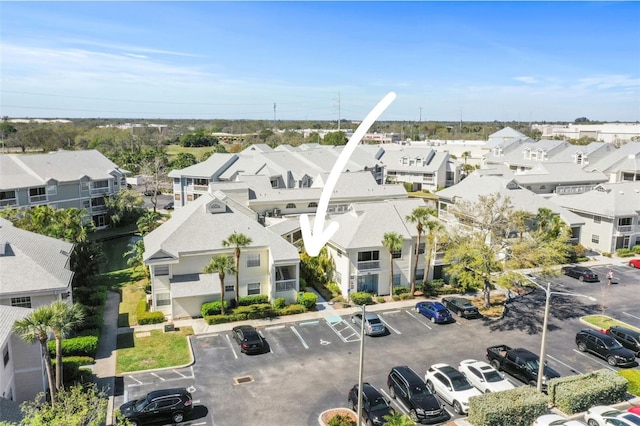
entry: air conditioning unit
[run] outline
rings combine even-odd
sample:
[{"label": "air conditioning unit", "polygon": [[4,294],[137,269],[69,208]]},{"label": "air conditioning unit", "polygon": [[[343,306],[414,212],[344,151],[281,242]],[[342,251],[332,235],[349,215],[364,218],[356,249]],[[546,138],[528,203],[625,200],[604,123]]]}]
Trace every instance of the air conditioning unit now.
[{"label": "air conditioning unit", "polygon": [[277,208],[274,208],[273,211],[273,216],[276,217],[281,217],[281,209]]}]

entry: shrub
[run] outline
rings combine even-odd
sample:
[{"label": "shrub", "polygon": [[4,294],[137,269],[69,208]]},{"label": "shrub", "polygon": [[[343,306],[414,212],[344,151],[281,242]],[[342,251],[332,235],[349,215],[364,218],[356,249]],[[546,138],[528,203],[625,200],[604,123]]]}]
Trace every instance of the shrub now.
[{"label": "shrub", "polygon": [[500,426],[504,425],[515,426],[529,426],[540,416],[548,413],[548,404],[546,396],[538,392],[534,387],[528,386],[522,386],[514,389],[471,397],[469,401],[469,422],[476,426]]},{"label": "shrub", "polygon": [[410,288],[406,286],[397,286],[393,287],[393,294],[396,295],[400,295],[404,293],[408,293],[410,290]]},{"label": "shrub", "polygon": [[404,189],[408,192],[413,192],[413,184],[408,182],[403,182]]},{"label": "shrub", "polygon": [[353,292],[355,293],[351,293],[350,298],[353,303],[359,305],[369,305],[373,303],[372,295],[370,293],[364,292]]},{"label": "shrub", "polygon": [[376,299],[376,303],[385,303],[385,298],[382,296],[377,296]]},{"label": "shrub", "polygon": [[212,315],[204,317],[205,321],[210,325],[227,323],[232,322],[246,320],[246,315],[229,314],[231,315]]},{"label": "shrub", "polygon": [[611,258],[612,256],[613,255],[609,252],[602,252],[602,254],[603,256]]},{"label": "shrub", "polygon": [[619,257],[630,257],[634,255],[634,253],[631,249],[625,248],[621,248],[616,250],[616,255]]},{"label": "shrub", "polygon": [[442,288],[445,284],[445,283],[444,279],[433,279],[435,280],[431,280],[428,284],[430,287],[435,289]]},{"label": "shrub", "polygon": [[298,314],[306,312],[306,308],[302,305],[298,304],[293,304],[288,306],[277,311],[278,314],[283,316],[287,315],[291,315]]},{"label": "shrub", "polygon": [[330,299],[331,302],[338,303],[343,303],[348,301],[341,295],[339,296],[337,296]]},{"label": "shrub", "polygon": [[298,295],[298,303],[302,305],[308,310],[314,308],[317,302],[317,296],[315,293],[311,292],[300,292]]},{"label": "shrub", "polygon": [[631,251],[635,253],[636,254],[640,254],[640,245],[634,245],[631,249]]},{"label": "shrub", "polygon": [[299,284],[300,288],[306,288],[307,286],[306,280],[304,278],[300,277],[299,280]]},{"label": "shrub", "polygon": [[393,295],[392,298],[394,301],[398,301],[401,300],[399,295]]},{"label": "shrub", "polygon": [[403,300],[407,300],[414,299],[415,297],[413,294],[409,293],[403,293],[397,296],[400,298],[398,299]]},{"label": "shrub", "polygon": [[63,358],[63,362],[67,361],[72,362],[77,362],[79,366],[90,365],[95,364],[95,359],[91,357],[85,356],[69,356]]},{"label": "shrub", "polygon": [[[203,303],[201,306],[201,316],[204,317],[212,315],[217,315],[221,314],[222,304],[221,299],[216,301]],[[225,300],[224,306],[226,311],[227,307],[228,309],[228,304]]]},{"label": "shrub", "polygon": [[233,315],[245,316],[245,319],[256,319],[272,317],[276,315],[271,304],[267,303],[261,304],[256,304],[245,306],[240,306],[233,311]]},{"label": "shrub", "polygon": [[276,298],[273,303],[273,305],[274,309],[279,310],[285,308],[287,305],[286,299],[281,297],[280,298]]},{"label": "shrub", "polygon": [[138,303],[136,310],[136,317],[138,325],[155,324],[164,322],[164,314],[161,312],[149,312],[147,309],[147,304],[146,299],[141,299]]},{"label": "shrub", "polygon": [[[96,354],[99,340],[96,336],[82,336],[62,340],[62,353],[63,357],[74,356],[84,356],[94,358]],[[49,352],[55,358],[55,341],[51,340],[48,343]]]},{"label": "shrub", "polygon": [[250,295],[252,296],[247,296],[239,298],[238,305],[241,306],[250,306],[248,305],[267,303],[269,302],[269,298],[268,295]]},{"label": "shrub", "polygon": [[614,404],[625,400],[625,396],[627,391],[627,380],[613,371],[604,369],[590,373],[581,375],[564,377],[550,380],[548,386],[548,394],[552,404],[565,413],[570,414],[585,411],[590,407],[597,405],[605,405]]},{"label": "shrub", "polygon": [[334,282],[328,282],[325,287],[330,291],[332,298],[341,295],[341,290],[338,284]]},{"label": "shrub", "polygon": [[329,426],[357,426],[357,423],[348,415],[337,414],[330,419],[328,423]]}]

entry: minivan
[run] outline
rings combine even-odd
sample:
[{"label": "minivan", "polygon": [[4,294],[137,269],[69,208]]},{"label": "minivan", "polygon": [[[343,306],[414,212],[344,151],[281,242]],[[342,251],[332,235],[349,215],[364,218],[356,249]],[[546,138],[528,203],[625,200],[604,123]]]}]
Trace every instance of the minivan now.
[{"label": "minivan", "polygon": [[389,390],[389,395],[394,399],[399,399],[409,413],[412,421],[428,424],[433,424],[442,422],[448,420],[450,416],[443,406],[435,396],[428,388],[420,376],[408,366],[397,366],[392,368],[388,376],[387,383]]},{"label": "minivan", "polygon": [[615,338],[621,345],[635,353],[637,357],[640,357],[640,332],[626,328],[618,326],[611,326],[607,331],[607,333]]},{"label": "minivan", "polygon": [[579,350],[583,352],[588,351],[606,360],[610,366],[634,366],[638,364],[635,361],[635,353],[624,347],[613,337],[595,330],[589,329],[583,329],[576,334],[575,340]]}]

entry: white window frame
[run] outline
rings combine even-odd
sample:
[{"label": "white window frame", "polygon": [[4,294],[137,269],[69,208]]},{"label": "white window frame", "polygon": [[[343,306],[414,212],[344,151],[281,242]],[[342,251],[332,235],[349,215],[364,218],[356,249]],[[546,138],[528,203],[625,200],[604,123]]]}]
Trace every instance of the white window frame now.
[{"label": "white window frame", "polygon": [[154,267],[154,276],[169,276],[170,274],[170,269],[169,265],[157,265],[155,266]]},{"label": "white window frame", "polygon": [[168,292],[165,292],[161,293],[157,293],[156,296],[155,306],[159,307],[162,306],[167,306],[171,305],[171,294]]},{"label": "white window frame", "polygon": [[246,266],[249,267],[259,267],[260,265],[260,254],[258,253],[249,253],[248,255],[247,253]]},{"label": "white window frame", "polygon": [[282,292],[286,291],[295,290],[295,281],[293,280],[288,280],[280,282],[276,282],[276,292]]},{"label": "white window frame", "polygon": [[591,242],[595,244],[599,244],[599,235],[595,234],[592,234],[591,238]]},{"label": "white window frame", "polygon": [[235,292],[235,288],[234,284],[225,284],[224,289],[225,287],[225,292]]},{"label": "white window frame", "polygon": [[24,297],[17,297],[11,298],[11,306],[15,307],[32,308],[32,303],[31,298],[30,296],[26,296]]},{"label": "white window frame", "polygon": [[255,295],[260,295],[261,293],[261,283],[259,282],[257,283],[248,283],[247,286],[247,294],[248,296]]}]

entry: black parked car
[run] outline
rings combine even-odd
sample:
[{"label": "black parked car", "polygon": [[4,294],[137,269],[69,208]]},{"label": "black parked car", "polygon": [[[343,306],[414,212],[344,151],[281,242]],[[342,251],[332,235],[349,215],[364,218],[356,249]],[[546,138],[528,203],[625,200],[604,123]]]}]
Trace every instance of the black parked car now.
[{"label": "black parked car", "polygon": [[261,335],[254,327],[247,325],[240,325],[242,326],[237,326],[232,329],[233,337],[240,346],[241,352],[249,354],[262,353],[265,348],[265,343]]},{"label": "black parked car", "polygon": [[163,209],[168,210],[173,210],[174,208],[174,202],[172,201],[167,204],[163,206]]},{"label": "black parked car", "polygon": [[452,312],[464,318],[478,318],[482,316],[479,312],[478,308],[472,304],[469,300],[464,298],[451,296],[447,296],[442,299],[442,302],[447,309]]},{"label": "black parked car", "polygon": [[[362,417],[367,426],[376,425],[381,425],[385,423],[384,416],[394,412],[393,408],[389,405],[389,401],[385,399],[381,393],[374,387],[368,383],[363,383],[362,402]],[[358,385],[356,384],[349,392],[348,401],[357,413],[358,393]]]},{"label": "black parked car", "polygon": [[419,375],[408,366],[397,366],[392,368],[388,376],[387,383],[389,390],[389,395],[394,399],[398,398],[409,411],[411,419],[415,422],[430,424],[440,423],[451,418],[443,406],[435,396],[427,387],[425,383]]},{"label": "black parked car", "polygon": [[607,331],[607,333],[615,338],[621,345],[634,352],[638,358],[640,356],[640,332],[630,329],[624,327],[616,326],[611,326]]},{"label": "black parked car", "polygon": [[192,395],[184,388],[173,388],[153,391],[146,395],[144,398],[130,401],[120,406],[120,413],[134,426],[156,421],[169,420],[174,423],[182,422],[193,410],[193,406]]},{"label": "black parked car", "polygon": [[579,350],[583,352],[588,351],[607,360],[608,364],[612,366],[634,366],[638,364],[635,361],[635,353],[623,347],[616,339],[609,335],[590,329],[583,329],[576,334],[575,340]]},{"label": "black parked car", "polygon": [[563,274],[571,277],[576,278],[581,281],[588,282],[599,282],[598,276],[595,272],[588,268],[574,265],[575,266],[566,266],[561,269]]}]

